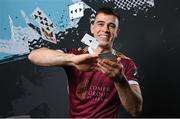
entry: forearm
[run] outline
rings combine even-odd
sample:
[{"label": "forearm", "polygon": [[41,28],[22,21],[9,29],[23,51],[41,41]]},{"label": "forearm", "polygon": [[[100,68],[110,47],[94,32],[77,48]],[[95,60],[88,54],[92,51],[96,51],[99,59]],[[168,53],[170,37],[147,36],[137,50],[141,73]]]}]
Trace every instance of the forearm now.
[{"label": "forearm", "polygon": [[75,55],[71,54],[66,54],[62,52],[57,51],[45,48],[42,48],[38,49],[31,51],[29,55],[28,54],[28,59],[32,62],[37,65],[44,66],[54,66],[58,65],[59,66],[72,65],[72,57]]},{"label": "forearm", "polygon": [[123,77],[123,79],[118,80],[120,81],[115,81],[114,83],[116,88],[118,92],[118,94],[120,98],[122,104],[127,111],[133,115],[131,116],[138,116],[142,110],[142,98],[140,90],[132,89],[125,77]]}]

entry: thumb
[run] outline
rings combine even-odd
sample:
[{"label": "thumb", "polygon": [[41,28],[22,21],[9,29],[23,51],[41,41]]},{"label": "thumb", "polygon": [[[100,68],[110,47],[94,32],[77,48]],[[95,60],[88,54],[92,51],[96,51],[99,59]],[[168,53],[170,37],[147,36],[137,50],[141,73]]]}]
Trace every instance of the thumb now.
[{"label": "thumb", "polygon": [[118,57],[117,60],[119,63],[121,61],[121,57]]}]

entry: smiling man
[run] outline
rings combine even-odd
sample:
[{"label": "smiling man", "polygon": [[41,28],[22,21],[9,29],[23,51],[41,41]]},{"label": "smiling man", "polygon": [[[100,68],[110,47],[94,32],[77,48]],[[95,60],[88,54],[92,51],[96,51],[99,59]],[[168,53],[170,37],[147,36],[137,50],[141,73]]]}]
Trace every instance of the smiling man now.
[{"label": "smiling man", "polygon": [[[90,30],[93,35],[99,42],[98,47],[94,49],[89,46],[88,50],[82,49],[55,50],[44,48],[37,49],[32,51],[28,56],[29,60],[38,65],[43,66],[62,66],[65,70],[68,77],[69,96],[70,106],[70,117],[98,117],[102,118],[109,117],[118,117],[118,111],[121,105],[133,116],[138,116],[142,110],[142,103],[143,101],[139,84],[138,83],[139,78],[136,74],[137,70],[136,66],[133,60],[116,51],[112,48],[113,42],[117,36],[119,31],[119,17],[111,8],[105,7],[101,7],[96,13],[95,19],[91,26]],[[101,58],[100,54],[108,52],[116,56],[116,60],[111,60],[107,58]]]}]

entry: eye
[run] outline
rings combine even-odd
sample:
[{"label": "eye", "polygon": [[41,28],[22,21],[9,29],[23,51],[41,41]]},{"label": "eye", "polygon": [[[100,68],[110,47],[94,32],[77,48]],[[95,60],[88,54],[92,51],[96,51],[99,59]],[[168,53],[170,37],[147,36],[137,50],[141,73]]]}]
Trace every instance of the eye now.
[{"label": "eye", "polygon": [[109,27],[114,29],[115,27],[116,29],[116,25],[114,24],[109,24]]},{"label": "eye", "polygon": [[103,26],[105,24],[101,23],[96,24],[99,26]]}]

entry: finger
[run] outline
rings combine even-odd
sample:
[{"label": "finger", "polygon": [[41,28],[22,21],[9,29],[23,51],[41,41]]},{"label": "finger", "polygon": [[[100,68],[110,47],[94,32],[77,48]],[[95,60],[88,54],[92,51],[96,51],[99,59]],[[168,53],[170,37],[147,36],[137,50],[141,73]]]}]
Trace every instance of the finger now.
[{"label": "finger", "polygon": [[98,59],[97,55],[85,54],[81,55],[79,55],[79,58],[82,59],[82,62],[87,63],[97,63],[97,57]]},{"label": "finger", "polygon": [[100,64],[101,63],[96,64],[98,65],[100,71],[104,72],[102,73],[107,73],[108,71],[108,69]]},{"label": "finger", "polygon": [[103,63],[101,64],[107,67],[109,66],[111,68],[117,68],[118,66],[119,65],[115,62],[108,60],[103,60],[99,63]]},{"label": "finger", "polygon": [[117,60],[119,63],[121,61],[121,57],[118,57]]},{"label": "finger", "polygon": [[99,71],[98,67],[91,67],[89,71],[90,71],[94,72]]},{"label": "finger", "polygon": [[85,59],[87,59],[98,58],[98,56],[94,54],[81,54],[83,55],[78,55],[81,57]]},{"label": "finger", "polygon": [[100,68],[100,71],[106,75],[111,78],[113,76],[113,72],[109,70],[108,69],[103,67],[102,65]]},{"label": "finger", "polygon": [[110,65],[105,63],[102,61],[97,63],[102,67],[108,69],[106,70],[110,70],[111,66]]},{"label": "finger", "polygon": [[88,54],[92,57],[97,58],[99,56],[96,54]]}]

